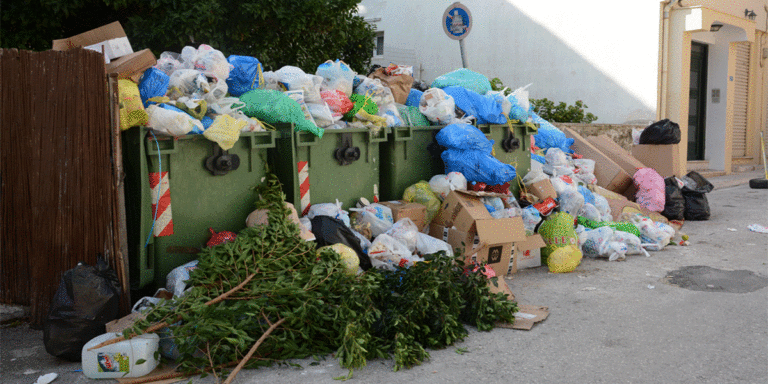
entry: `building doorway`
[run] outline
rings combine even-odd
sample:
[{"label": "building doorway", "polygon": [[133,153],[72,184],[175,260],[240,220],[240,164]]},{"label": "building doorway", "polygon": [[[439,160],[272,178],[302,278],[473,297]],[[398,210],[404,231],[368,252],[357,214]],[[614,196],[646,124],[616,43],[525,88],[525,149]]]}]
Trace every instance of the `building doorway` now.
[{"label": "building doorway", "polygon": [[691,42],[691,55],[689,97],[688,130],[688,145],[687,160],[691,161],[704,160],[705,135],[707,84],[707,75],[708,45],[696,42]]}]

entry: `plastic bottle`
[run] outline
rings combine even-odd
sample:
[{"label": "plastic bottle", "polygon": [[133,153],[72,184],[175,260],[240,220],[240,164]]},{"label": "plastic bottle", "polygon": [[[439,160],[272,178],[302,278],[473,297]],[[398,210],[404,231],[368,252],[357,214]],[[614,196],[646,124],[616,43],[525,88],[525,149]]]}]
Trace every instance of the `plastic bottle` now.
[{"label": "plastic bottle", "polygon": [[92,379],[140,377],[146,375],[156,368],[159,362],[155,357],[159,344],[159,336],[153,333],[140,335],[130,339],[89,351],[89,349],[103,342],[121,336],[119,333],[107,333],[92,339],[82,348],[82,368],[85,375]]}]

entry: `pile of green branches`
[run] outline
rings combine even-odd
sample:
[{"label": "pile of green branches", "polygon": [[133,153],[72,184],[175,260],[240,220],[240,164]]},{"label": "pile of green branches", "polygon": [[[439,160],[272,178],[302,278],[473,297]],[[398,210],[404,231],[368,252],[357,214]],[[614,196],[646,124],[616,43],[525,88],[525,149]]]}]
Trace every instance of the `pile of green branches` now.
[{"label": "pile of green branches", "polygon": [[269,210],[269,225],[242,230],[234,241],[205,249],[199,256],[199,262],[187,283],[191,288],[182,296],[159,304],[148,312],[146,318],[124,332],[126,337],[167,328],[180,354],[180,371],[189,375],[205,373],[233,378],[240,368],[253,368],[291,359],[335,353],[342,366],[351,370],[364,367],[368,359],[394,357],[396,370],[417,365],[429,357],[428,348],[442,348],[461,340],[468,334],[465,323],[487,332],[498,322],[513,323],[517,306],[503,295],[490,293],[486,278],[479,272],[466,271],[461,261],[440,253],[428,256],[428,261],[392,271],[370,270],[357,276],[347,273],[337,253],[329,249],[317,250],[314,243],[300,240],[298,227],[287,218],[289,212],[276,177],[270,174],[256,189],[261,198],[255,207]]}]

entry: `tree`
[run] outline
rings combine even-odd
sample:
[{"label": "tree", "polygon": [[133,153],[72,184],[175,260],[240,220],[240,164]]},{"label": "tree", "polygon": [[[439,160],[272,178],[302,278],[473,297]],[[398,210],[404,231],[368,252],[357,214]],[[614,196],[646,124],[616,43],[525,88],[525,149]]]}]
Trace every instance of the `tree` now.
[{"label": "tree", "polygon": [[358,0],[252,0],[234,1],[212,0],[76,0],[65,2],[50,0],[29,0],[20,5],[3,5],[0,46],[39,50],[49,49],[52,40],[77,34],[116,20],[121,22],[134,48],[150,48],[157,56],[164,51],[180,52],[183,47],[189,45],[196,47],[204,43],[222,51],[226,56],[234,54],[258,57],[268,71],[290,64],[313,74],[317,66],[326,60],[341,59],[358,72],[367,73],[375,35],[372,27],[356,14]]}]

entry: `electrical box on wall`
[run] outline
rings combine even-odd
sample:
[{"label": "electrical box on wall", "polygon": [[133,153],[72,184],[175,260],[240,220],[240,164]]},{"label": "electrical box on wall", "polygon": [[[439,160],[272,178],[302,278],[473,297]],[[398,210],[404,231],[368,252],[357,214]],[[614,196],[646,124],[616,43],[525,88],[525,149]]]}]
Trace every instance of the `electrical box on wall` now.
[{"label": "electrical box on wall", "polygon": [[720,89],[712,89],[711,94],[711,102],[714,104],[720,103]]}]

